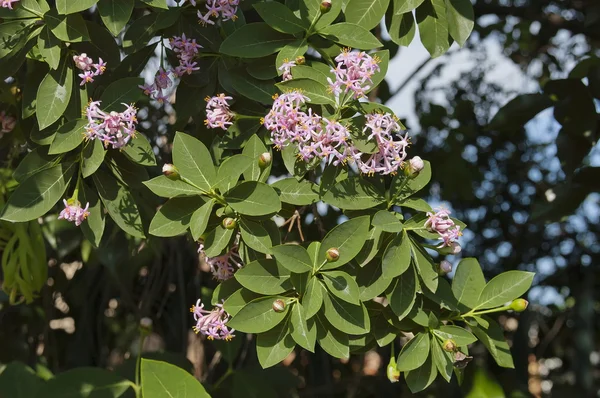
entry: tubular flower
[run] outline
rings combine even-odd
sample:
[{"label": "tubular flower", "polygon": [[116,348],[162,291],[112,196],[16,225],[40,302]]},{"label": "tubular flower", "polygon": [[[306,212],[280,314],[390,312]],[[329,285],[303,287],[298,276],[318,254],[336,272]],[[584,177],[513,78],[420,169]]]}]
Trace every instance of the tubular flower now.
[{"label": "tubular flower", "polygon": [[172,70],[172,71],[176,76],[181,77],[186,74],[190,75],[195,71],[200,70],[197,63],[193,60],[197,57],[199,49],[203,47],[196,43],[196,39],[188,39],[184,33],[181,37],[175,36],[170,39],[170,43],[179,60],[179,66]]},{"label": "tubular flower", "polygon": [[406,150],[410,143],[407,135],[402,136],[398,133],[401,129],[396,117],[389,114],[381,114],[375,113],[366,115],[366,123],[363,132],[370,133],[367,138],[370,141],[375,141],[378,147],[378,152],[371,154],[363,154],[359,152],[354,153],[354,157],[361,172],[370,175],[377,173],[384,175],[397,173],[398,169],[403,166],[403,162],[407,155]]},{"label": "tubular flower", "polygon": [[[206,7],[207,11],[204,15],[198,10],[198,18],[200,19],[200,23],[204,25],[209,24],[214,26],[215,22],[211,20],[211,16],[216,18],[220,17],[222,21],[234,20],[237,19],[236,13],[239,4],[241,0],[206,0]],[[189,1],[194,5],[197,5],[194,0]]]},{"label": "tubular flower", "polygon": [[94,82],[94,77],[101,75],[105,72],[106,68],[106,63],[100,57],[97,64],[93,62],[92,58],[88,57],[86,53],[81,53],[83,54],[73,56],[73,60],[77,68],[84,72],[78,75],[82,80],[80,84],[82,86],[88,83]]},{"label": "tubular flower", "polygon": [[205,124],[210,128],[220,128],[224,130],[227,130],[229,126],[233,124],[232,120],[235,114],[230,110],[228,101],[233,98],[222,93],[216,96],[210,97],[206,97],[205,99],[207,103],[206,108],[207,119],[205,119]]},{"label": "tubular flower", "polygon": [[230,317],[223,308],[223,304],[221,303],[216,304],[213,309],[209,311],[204,309],[204,305],[199,298],[195,304],[190,309],[190,313],[192,311],[196,325],[192,328],[196,334],[200,333],[206,336],[210,340],[223,340],[228,341],[236,336],[232,333],[236,330],[227,327],[226,324],[229,321]]},{"label": "tubular flower", "polygon": [[198,253],[204,255],[206,263],[209,265],[214,278],[221,282],[231,278],[237,269],[241,268],[243,264],[238,252],[238,248],[236,244],[225,254],[215,257],[207,257],[204,248],[204,244],[199,245]]},{"label": "tubular flower", "polygon": [[330,70],[335,76],[335,80],[328,78],[329,85],[329,89],[336,97],[338,101],[340,94],[352,93],[353,98],[357,99],[365,96],[365,92],[371,88],[370,83],[372,84],[372,76],[381,69],[378,64],[381,61],[376,57],[372,57],[364,52],[352,51],[349,49],[344,49],[335,59],[338,65]]},{"label": "tubular flower", "polygon": [[17,121],[15,117],[8,115],[7,115],[5,111],[1,111],[0,114],[0,138],[6,133],[10,133],[14,128],[16,125]]},{"label": "tubular flower", "polygon": [[86,127],[86,138],[91,140],[100,139],[107,148],[111,144],[113,148],[120,148],[126,145],[136,133],[137,117],[137,109],[132,105],[122,104],[127,108],[121,113],[114,111],[108,113],[101,110],[100,107],[101,101],[91,101],[86,109],[86,116],[88,120],[88,124]]},{"label": "tubular flower", "polygon": [[68,200],[63,200],[65,207],[60,213],[58,219],[63,219],[72,222],[74,222],[76,226],[80,226],[82,223],[90,214],[88,210],[89,208],[89,203],[86,204],[85,208],[81,208],[81,202],[74,200],[66,201]]},{"label": "tubular flower", "polygon": [[278,68],[278,70],[282,71],[282,77],[283,81],[291,80],[292,79],[291,68],[295,66],[296,66],[296,62],[285,59],[283,64]]},{"label": "tubular flower", "polygon": [[460,248],[457,239],[463,234],[460,230],[460,226],[455,224],[455,223],[450,217],[450,211],[440,207],[435,213],[427,212],[428,219],[426,221],[424,225],[429,231],[438,233],[440,237],[443,241],[438,248],[451,247],[455,253],[457,253],[456,248]]},{"label": "tubular flower", "polygon": [[12,4],[17,2],[20,0],[1,0],[0,5],[1,6],[4,8],[14,9],[12,7]]},{"label": "tubular flower", "polygon": [[155,76],[153,84],[149,85],[146,84],[138,86],[139,88],[143,90],[143,93],[153,99],[158,101],[160,103],[168,102],[168,95],[162,90],[165,90],[173,85],[173,82],[169,76],[169,73],[165,69],[161,67]]}]

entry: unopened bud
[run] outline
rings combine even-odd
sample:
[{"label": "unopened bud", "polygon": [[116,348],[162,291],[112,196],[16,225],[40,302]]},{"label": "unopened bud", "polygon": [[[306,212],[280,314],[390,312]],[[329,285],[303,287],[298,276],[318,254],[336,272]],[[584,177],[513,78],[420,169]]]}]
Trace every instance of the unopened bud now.
[{"label": "unopened bud", "polygon": [[393,357],[387,367],[387,377],[390,382],[394,383],[399,381],[401,372],[397,369],[396,363]]},{"label": "unopened bud", "polygon": [[265,152],[260,155],[258,160],[259,166],[260,168],[264,168],[269,166],[271,164],[272,158],[271,154],[269,152]]},{"label": "unopened bud", "polygon": [[164,164],[162,170],[163,174],[167,177],[173,180],[176,180],[180,178],[180,175],[177,168],[172,164]]},{"label": "unopened bud", "polygon": [[281,299],[278,299],[274,301],[272,307],[274,311],[280,313],[284,311],[286,307],[286,303]]},{"label": "unopened bud", "polygon": [[328,262],[334,262],[338,260],[340,255],[339,250],[336,248],[331,248],[327,250],[326,254],[326,258]]},{"label": "unopened bud", "polygon": [[152,330],[153,322],[151,318],[145,317],[140,320],[139,326],[140,324],[140,329],[143,334],[148,334],[152,332]]},{"label": "unopened bud", "polygon": [[[331,9],[332,5],[332,1],[330,0],[323,0],[320,5],[320,10],[322,14],[328,13]],[[338,1],[340,0],[336,0]]]},{"label": "unopened bud", "polygon": [[296,65],[304,65],[306,61],[304,56],[298,56],[295,61]]},{"label": "unopened bud", "polygon": [[229,217],[225,217],[227,218],[223,219],[222,224],[223,227],[229,230],[235,229],[237,226],[237,221],[233,218]]},{"label": "unopened bud", "polygon": [[417,177],[424,167],[424,163],[422,159],[418,156],[415,156],[409,160],[405,168],[405,175],[410,178],[414,178]]},{"label": "unopened bud", "polygon": [[514,299],[510,305],[510,307],[513,311],[517,312],[521,312],[525,311],[528,306],[528,301],[524,299]]},{"label": "unopened bud", "polygon": [[444,260],[440,262],[439,267],[439,273],[443,275],[444,275],[451,272],[452,270],[452,264],[448,261]]},{"label": "unopened bud", "polygon": [[450,339],[448,339],[443,342],[442,347],[446,352],[455,352],[457,349],[458,348],[454,340]]}]

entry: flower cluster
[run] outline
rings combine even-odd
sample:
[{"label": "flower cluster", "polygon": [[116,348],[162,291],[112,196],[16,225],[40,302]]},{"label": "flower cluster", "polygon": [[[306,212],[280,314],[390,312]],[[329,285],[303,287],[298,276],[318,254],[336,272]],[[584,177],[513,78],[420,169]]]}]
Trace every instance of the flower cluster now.
[{"label": "flower cluster", "polygon": [[214,278],[221,282],[230,279],[237,269],[241,268],[243,264],[238,252],[238,248],[236,244],[225,254],[215,257],[207,257],[204,248],[204,244],[199,244],[198,253],[204,255],[206,263],[209,265]]},{"label": "flower cluster", "polygon": [[14,128],[16,125],[17,121],[15,117],[8,115],[7,115],[5,111],[1,111],[0,114],[0,138],[6,133],[10,133]]},{"label": "flower cluster", "polygon": [[295,61],[290,61],[286,58],[283,63],[278,69],[278,70],[282,71],[282,77],[283,81],[291,80],[292,79],[291,68],[297,65]]},{"label": "flower cluster", "polygon": [[196,325],[192,328],[196,334],[200,333],[206,336],[210,340],[223,340],[228,341],[236,336],[232,333],[236,330],[227,327],[226,324],[229,321],[230,317],[223,308],[223,304],[219,303],[215,305],[213,309],[209,311],[204,309],[204,305],[199,298],[198,301],[189,309],[193,314]]},{"label": "flower cluster", "polygon": [[[406,157],[406,149],[409,145],[409,140],[408,135],[401,136],[398,132],[401,131],[401,127],[396,117],[389,114],[382,114],[375,113],[366,115],[366,123],[363,129],[363,133],[370,133],[366,139],[376,142],[379,151],[369,155],[365,161],[361,160],[362,154],[356,154],[355,157],[358,166],[361,172],[370,175],[377,173],[384,175],[397,173],[398,169],[403,166],[403,162]],[[397,136],[400,140],[394,140]]]},{"label": "flower cluster", "polygon": [[1,1],[0,5],[4,8],[14,9],[12,7],[12,4],[17,2],[20,0],[1,0]]},{"label": "flower cluster", "polygon": [[122,112],[111,111],[107,113],[101,110],[99,106],[102,101],[91,101],[87,107],[85,113],[89,123],[86,127],[86,138],[92,140],[99,139],[104,143],[105,147],[112,144],[112,148],[120,148],[126,145],[131,138],[135,136],[137,121],[137,109],[132,105],[123,104],[127,108]]},{"label": "flower cluster", "polygon": [[63,199],[65,207],[60,213],[58,219],[63,219],[72,222],[74,222],[76,226],[80,226],[82,223],[90,214],[88,210],[89,208],[89,203],[86,204],[85,208],[81,208],[81,204],[79,201],[73,200],[68,201]]},{"label": "flower cluster", "polygon": [[207,119],[203,122],[210,128],[220,128],[227,131],[228,127],[233,124],[232,120],[235,114],[230,110],[228,100],[232,100],[233,98],[222,93],[216,96],[210,97],[206,97],[205,99],[207,103],[206,108]]},{"label": "flower cluster", "polygon": [[166,93],[162,91],[167,89],[173,85],[173,82],[169,76],[169,73],[161,67],[155,76],[154,83],[150,85],[141,85],[138,87],[143,90],[144,94],[155,100],[156,100],[160,103],[167,102],[168,98]]},{"label": "flower cluster", "polygon": [[460,246],[457,240],[463,234],[460,230],[460,226],[455,224],[455,223],[450,217],[450,211],[440,207],[435,213],[427,212],[428,219],[426,221],[424,225],[430,232],[438,233],[440,237],[443,241],[438,248],[448,247],[452,249],[453,254],[459,253],[461,250]]},{"label": "flower cluster", "polygon": [[[223,21],[233,20],[237,19],[236,13],[239,4],[241,0],[206,0],[206,4],[205,4],[207,11],[204,15],[198,10],[198,17],[203,25],[209,24],[214,25],[215,22],[210,19],[212,17],[218,18],[220,16]],[[196,0],[190,0],[190,3],[196,7]]]},{"label": "flower cluster", "polygon": [[364,52],[350,51],[350,49],[344,49],[335,59],[337,66],[330,71],[335,74],[335,81],[328,77],[329,87],[330,91],[339,99],[339,94],[352,92],[352,97],[357,99],[365,96],[365,92],[372,88],[367,84],[372,82],[372,76],[381,69],[378,64],[381,61],[376,57],[372,57]]},{"label": "flower cluster", "polygon": [[196,43],[196,39],[188,39],[183,33],[181,37],[176,36],[170,39],[170,43],[179,60],[179,65],[172,72],[179,77],[180,77],[187,73],[189,75],[200,69],[194,59],[197,56],[199,49],[203,47]]},{"label": "flower cluster", "polygon": [[88,83],[94,82],[94,77],[101,75],[105,72],[106,68],[106,62],[103,62],[102,58],[98,58],[98,63],[93,62],[92,58],[88,57],[86,53],[81,53],[83,54],[73,56],[74,63],[77,68],[84,72],[78,75],[82,80],[80,84],[82,86]]}]

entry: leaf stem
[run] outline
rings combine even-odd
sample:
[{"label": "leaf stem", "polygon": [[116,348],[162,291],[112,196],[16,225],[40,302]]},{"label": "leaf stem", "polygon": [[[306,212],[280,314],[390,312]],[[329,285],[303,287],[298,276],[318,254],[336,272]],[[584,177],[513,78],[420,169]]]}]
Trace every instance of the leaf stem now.
[{"label": "leaf stem", "polygon": [[141,333],[140,335],[138,349],[138,356],[136,360],[135,379],[135,384],[138,388],[136,390],[136,398],[141,398],[141,389],[140,380],[141,376],[140,371],[142,356],[143,344],[146,338],[146,334],[145,333]]}]

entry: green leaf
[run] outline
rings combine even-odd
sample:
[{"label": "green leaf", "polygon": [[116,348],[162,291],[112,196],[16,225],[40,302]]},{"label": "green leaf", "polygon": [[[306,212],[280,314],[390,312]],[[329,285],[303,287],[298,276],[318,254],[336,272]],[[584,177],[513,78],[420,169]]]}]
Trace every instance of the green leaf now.
[{"label": "green leaf", "polygon": [[194,196],[201,195],[202,191],[189,184],[188,184],[181,180],[173,180],[163,175],[162,175],[143,182],[153,193],[161,197],[170,198],[181,196]]},{"label": "green leaf", "polygon": [[277,56],[273,55],[268,57],[256,59],[256,60],[249,63],[246,69],[249,75],[257,79],[262,80],[269,80],[274,78],[278,76],[278,71],[275,64],[276,57]]},{"label": "green leaf", "polygon": [[284,321],[277,325],[272,329],[264,333],[261,333],[257,336],[256,343],[257,356],[260,364],[263,369],[276,365],[287,357],[293,350],[295,346],[294,340],[289,332],[288,325],[289,321]]},{"label": "green leaf", "polygon": [[278,75],[282,75],[284,71],[279,69],[283,64],[285,62],[291,61],[295,61],[298,56],[303,56],[308,50],[308,43],[306,39],[299,39],[285,45],[278,53],[276,57],[275,64],[276,69]]},{"label": "green leaf", "polygon": [[101,239],[103,235],[105,227],[105,215],[96,191],[87,186],[84,182],[82,187],[79,192],[80,196],[79,199],[83,207],[89,202],[89,215],[86,220],[81,225],[82,231],[86,237],[95,247],[99,247]]},{"label": "green leaf", "polygon": [[235,277],[241,285],[250,290],[257,293],[268,295],[281,294],[292,288],[289,282],[290,272],[281,266],[273,259],[260,259],[247,264],[235,273]]},{"label": "green leaf", "polygon": [[450,43],[448,39],[448,23],[446,17],[446,9],[445,0],[425,0],[416,10],[416,18],[419,30],[421,40],[424,46],[433,58],[440,56],[446,52],[450,48]]},{"label": "green leaf", "polygon": [[227,326],[246,333],[262,333],[272,329],[284,319],[289,310],[290,305],[286,305],[283,312],[277,312],[273,310],[273,301],[280,299],[285,301],[288,298],[280,296],[269,296],[255,299],[246,304],[227,324]]},{"label": "green leaf", "polygon": [[237,183],[241,175],[249,169],[254,161],[248,157],[242,154],[238,154],[227,158],[220,164],[217,174],[217,180],[214,185],[221,193],[226,192],[233,188]]},{"label": "green leaf", "polygon": [[300,273],[310,272],[313,269],[312,262],[306,249],[299,245],[295,244],[285,244],[272,247],[271,253],[280,264],[291,272]]},{"label": "green leaf", "polygon": [[[262,296],[249,290],[244,288],[240,288],[232,294],[226,296],[226,300],[224,306],[226,312],[232,316],[234,316],[246,305],[253,300]],[[239,282],[233,278],[220,284],[217,289],[225,283],[229,281],[234,281],[240,287]]]},{"label": "green leaf", "polygon": [[88,121],[83,119],[77,119],[69,122],[61,126],[57,131],[57,133],[49,149],[49,154],[58,154],[68,152],[78,147],[83,141],[85,136],[86,126],[88,125]]},{"label": "green leaf", "polygon": [[325,315],[319,313],[315,319],[313,327],[317,327],[317,341],[324,351],[336,358],[349,358],[349,340],[348,335],[337,330],[328,323]]},{"label": "green leaf", "polygon": [[229,243],[233,235],[234,231],[233,229],[227,229],[219,224],[215,229],[208,233],[204,242],[205,247],[204,248],[207,257],[215,257],[221,254],[226,247]]},{"label": "green leaf", "polygon": [[453,294],[449,282],[444,278],[439,278],[437,290],[433,292],[426,288],[422,288],[422,293],[428,298],[434,302],[440,305],[441,308],[450,310],[451,311],[460,311],[461,307],[456,299]]},{"label": "green leaf", "polygon": [[51,125],[59,119],[66,110],[71,96],[73,84],[73,72],[69,65],[68,57],[65,55],[58,68],[49,72],[41,83],[38,89],[36,99],[36,114],[40,131]]},{"label": "green leaf", "polygon": [[314,352],[316,337],[316,329],[309,330],[307,322],[308,316],[307,318],[303,305],[298,302],[293,304],[290,322],[291,335],[294,341],[302,347],[311,352]]},{"label": "green leaf", "polygon": [[145,3],[153,7],[163,9],[168,9],[167,0],[141,0]]},{"label": "green leaf", "polygon": [[[259,159],[260,155],[269,151],[260,138],[255,134],[253,134],[248,141],[244,147],[242,154],[250,159],[250,167],[244,171],[244,179],[248,181],[260,181],[261,174],[264,174],[259,164]],[[268,167],[268,168],[270,172],[270,167]]]},{"label": "green leaf", "polygon": [[409,237],[405,231],[396,235],[392,241],[387,246],[382,258],[382,267],[383,275],[388,278],[393,278],[402,274],[409,268],[411,260],[411,249]]},{"label": "green leaf", "polygon": [[417,368],[406,373],[405,378],[411,392],[416,393],[425,389],[431,385],[435,379],[437,375],[437,370],[431,355],[429,355],[423,365]]},{"label": "green leaf", "polygon": [[484,327],[480,323],[480,327],[472,327],[472,330],[475,335],[484,345],[488,350],[499,366],[507,368],[514,368],[514,365],[510,348],[504,337],[503,329],[496,322],[486,317],[484,318],[488,323],[488,327]]},{"label": "green leaf", "polygon": [[57,158],[56,156],[49,156],[47,153],[47,148],[43,147],[38,147],[25,156],[25,157],[19,164],[13,173],[13,178],[20,183],[21,183],[33,175],[41,171],[52,167]]},{"label": "green leaf", "polygon": [[274,189],[264,183],[252,181],[242,183],[229,191],[225,195],[225,199],[230,206],[236,211],[244,215],[253,216],[258,216],[270,214],[278,212],[281,208],[281,204],[279,197]]},{"label": "green leaf", "polygon": [[474,11],[470,0],[445,0],[446,10],[446,16],[448,23],[448,31],[452,38],[461,46],[463,46],[474,28]]},{"label": "green leaf", "polygon": [[102,110],[106,112],[115,111],[123,112],[125,105],[122,104],[131,104],[136,102],[140,97],[142,93],[138,86],[144,83],[142,78],[136,77],[128,77],[113,82],[105,89],[100,98]]},{"label": "green leaf", "polygon": [[375,227],[370,230],[365,243],[358,255],[355,258],[356,263],[361,267],[364,267],[368,264],[378,255],[381,248],[380,242],[382,239],[382,230],[377,227]]},{"label": "green leaf", "polygon": [[289,80],[275,84],[283,92],[294,90],[300,91],[307,97],[309,103],[318,104],[325,104],[334,105],[333,97],[326,86],[316,81],[306,78],[300,78]]},{"label": "green leaf", "polygon": [[387,289],[392,281],[393,280],[382,275],[382,265],[380,261],[376,261],[366,265],[358,270],[356,278],[356,282],[359,288],[360,294],[360,301],[368,301],[378,296]]},{"label": "green leaf", "polygon": [[345,22],[327,26],[319,30],[318,33],[324,37],[337,43],[354,48],[368,50],[383,46],[381,42],[368,30],[361,26],[351,23]]},{"label": "green leaf", "polygon": [[60,64],[61,46],[61,42],[53,35],[48,27],[44,27],[40,33],[38,37],[38,47],[40,54],[48,64],[51,69],[57,69]]},{"label": "green leaf", "polygon": [[187,396],[196,398],[210,398],[210,396],[206,391],[199,381],[183,369],[169,363],[142,358],[141,361],[141,385],[142,393],[145,398],[150,398],[183,397]]},{"label": "green leaf", "polygon": [[462,304],[468,308],[474,308],[477,306],[480,295],[486,284],[486,282],[481,267],[475,258],[464,258],[458,265],[452,281],[452,292],[460,304]]},{"label": "green leaf", "polygon": [[393,195],[395,195],[397,199],[395,203],[396,204],[404,207],[404,201],[425,187],[431,179],[431,165],[429,161],[424,161],[424,168],[415,179],[411,179],[405,184],[400,193],[397,192],[400,189],[402,182],[405,177],[400,173],[393,178],[390,189]]},{"label": "green leaf", "polygon": [[424,0],[394,0],[394,15],[401,15],[409,12],[415,10],[418,6],[422,4]]},{"label": "green leaf", "polygon": [[361,334],[368,333],[370,329],[370,319],[367,311],[362,303],[358,305],[348,303],[330,294],[326,294],[323,299],[324,303],[324,309],[323,313],[329,322],[337,329],[345,333],[352,334]]},{"label": "green leaf", "polygon": [[266,104],[272,102],[272,97],[277,93],[272,80],[262,80],[256,79],[245,72],[239,72],[231,71],[230,76],[231,84],[236,91],[245,97],[258,102]]},{"label": "green leaf", "polygon": [[312,318],[320,309],[323,303],[323,296],[325,288],[317,277],[312,277],[308,282],[305,293],[302,297],[302,304],[306,310],[306,319]]},{"label": "green leaf", "polygon": [[[394,14],[392,17],[392,21],[389,29],[389,33],[392,41],[398,45],[406,47],[410,45],[414,38],[416,31],[416,25],[413,13],[412,12],[408,12],[400,15]],[[401,0],[394,0],[399,1]]]},{"label": "green leaf", "polygon": [[134,0],[99,0],[98,5],[98,9],[103,22],[113,36],[118,36],[127,24],[132,14],[134,6]]},{"label": "green leaf", "polygon": [[271,239],[266,229],[260,223],[247,220],[242,220],[241,225],[241,238],[248,247],[261,253],[270,254],[272,246]]},{"label": "green leaf", "polygon": [[439,277],[436,266],[429,255],[421,245],[413,239],[411,237],[411,244],[414,261],[417,267],[418,274],[425,285],[430,291],[435,292],[437,291],[438,281]]},{"label": "green leaf", "polygon": [[436,336],[440,337],[443,342],[448,339],[452,339],[458,347],[466,346],[473,343],[477,341],[477,338],[471,333],[465,329],[457,326],[449,325],[442,325],[437,329],[432,331]]},{"label": "green leaf", "polygon": [[397,359],[397,369],[401,371],[408,371],[419,368],[426,362],[429,355],[430,347],[429,333],[422,332],[417,334],[414,338],[404,345]]},{"label": "green leaf", "polygon": [[451,353],[447,352],[442,349],[441,342],[433,336],[432,336],[430,344],[431,344],[431,353],[432,359],[438,371],[447,382],[450,382],[454,368],[453,364],[454,360]]},{"label": "green leaf", "polygon": [[511,100],[501,108],[493,117],[489,123],[488,128],[501,131],[512,132],[521,128],[530,120],[534,118],[537,114],[553,105],[553,101],[546,95],[537,93],[531,94],[523,94],[516,97]]},{"label": "green leaf", "polygon": [[110,216],[121,229],[126,232],[135,237],[144,238],[144,229],[141,220],[138,208],[131,193],[128,188],[112,176],[100,170],[99,170],[92,176],[100,197]]},{"label": "green leaf", "polygon": [[73,163],[63,163],[39,172],[33,175],[17,186],[15,191],[10,196],[0,215],[0,219],[13,222],[23,222],[33,220],[42,216],[52,209],[54,205],[58,202],[64,193],[70,181],[74,171],[74,167]]},{"label": "green leaf", "polygon": [[[359,253],[367,238],[369,231],[369,216],[362,216],[347,221],[338,225],[328,232],[321,244],[317,261],[319,265],[325,263],[321,269],[324,270],[338,268],[353,259]],[[339,252],[339,257],[337,261],[329,262],[326,263],[326,252],[332,248],[336,248]]]},{"label": "green leaf", "polygon": [[130,140],[126,146],[121,149],[129,159],[138,164],[145,166],[156,166],[156,159],[151,145],[146,137],[140,133],[137,133],[134,138]]},{"label": "green leaf", "polygon": [[382,50],[371,53],[371,57],[379,59],[379,70],[374,73],[372,77],[372,83],[370,86],[371,88],[366,92],[369,92],[379,85],[385,78],[387,74],[388,70],[390,54],[389,55],[389,50]]},{"label": "green leaf", "polygon": [[193,213],[190,222],[190,231],[194,240],[197,241],[204,233],[207,227],[210,216],[215,202],[213,198],[203,205]]},{"label": "green leaf", "polygon": [[487,283],[481,292],[477,304],[475,308],[480,309],[487,309],[503,305],[509,301],[519,297],[529,290],[535,274],[530,272],[518,271],[507,271],[495,277]]},{"label": "green leaf", "polygon": [[416,271],[411,267],[408,271],[403,273],[392,285],[392,287],[386,295],[392,310],[400,320],[407,316],[412,309],[415,303],[417,290],[418,290],[418,285],[416,277]]},{"label": "green leaf", "polygon": [[224,40],[220,47],[219,52],[226,55],[244,58],[260,58],[274,53],[281,49],[286,44],[293,40],[293,36],[283,34],[274,30],[265,23],[259,22],[245,25],[235,31]]},{"label": "green leaf", "polygon": [[193,213],[206,203],[200,196],[194,197],[185,197],[169,199],[156,213],[150,225],[149,233],[155,236],[166,237],[179,235],[185,232],[190,224],[191,218]]},{"label": "green leaf", "polygon": [[173,160],[182,177],[188,179],[200,189],[204,191],[208,192],[214,184],[217,178],[215,169],[212,158],[209,151],[202,142],[191,136],[180,132],[176,132],[173,147]]},{"label": "green leaf", "polygon": [[345,272],[339,271],[328,271],[326,272],[322,272],[323,280],[330,293],[347,302],[353,304],[360,304],[359,295],[359,288],[355,280],[350,275]]},{"label": "green leaf", "polygon": [[123,39],[122,45],[129,53],[137,51],[148,44],[157,34],[158,30],[164,29],[169,27],[179,20],[181,8],[177,7],[161,12],[150,13],[134,20],[127,30]]},{"label": "green leaf", "polygon": [[278,193],[282,202],[300,206],[305,205],[309,205],[319,200],[319,196],[317,192],[315,192],[315,184],[306,180],[298,181],[292,177],[279,180],[272,184],[271,185]]},{"label": "green leaf", "polygon": [[260,2],[253,5],[256,10],[264,21],[271,27],[276,30],[283,33],[293,34],[302,32],[308,29],[308,25],[297,17],[294,14],[288,7],[283,4],[275,2]]},{"label": "green leaf", "polygon": [[48,398],[77,397],[87,396],[92,397],[121,397],[132,386],[132,382],[123,378],[115,373],[104,369],[87,367],[80,367],[59,374],[47,381],[43,388],[43,396]]},{"label": "green leaf", "polygon": [[[295,65],[291,70],[292,75],[294,79],[307,78],[318,82],[325,86],[329,84],[327,80],[328,77],[334,77],[329,71],[327,74],[320,70],[315,68],[304,65]],[[313,65],[318,63],[314,61]]]},{"label": "green leaf", "polygon": [[386,210],[380,210],[375,214],[373,218],[372,225],[378,227],[382,230],[387,232],[396,233],[402,231],[403,227],[402,224],[397,217],[393,214]]},{"label": "green leaf", "polygon": [[376,206],[385,200],[383,193],[372,184],[362,178],[356,177],[351,177],[340,182],[335,185],[322,196],[322,200],[328,204],[346,210],[361,210],[370,208]]},{"label": "green leaf", "polygon": [[62,41],[69,42],[76,42],[89,41],[90,39],[88,31],[84,20],[81,14],[59,15],[56,10],[51,10],[44,14],[44,20],[54,35]]},{"label": "green leaf", "polygon": [[36,372],[21,362],[10,362],[0,374],[0,396],[15,398],[29,398],[37,396],[39,391],[46,386],[45,385],[44,381],[36,375]]},{"label": "green leaf", "polygon": [[87,10],[96,4],[99,0],[79,0],[75,1],[69,0],[56,0],[56,6],[59,14],[71,14]]},{"label": "green leaf", "polygon": [[104,160],[105,155],[106,151],[101,141],[99,140],[93,140],[85,144],[83,153],[82,166],[82,176],[86,178],[93,174],[100,166]]},{"label": "green leaf", "polygon": [[389,4],[390,0],[349,0],[346,5],[345,18],[347,22],[356,24],[368,30],[372,29],[379,24],[385,14]]}]

